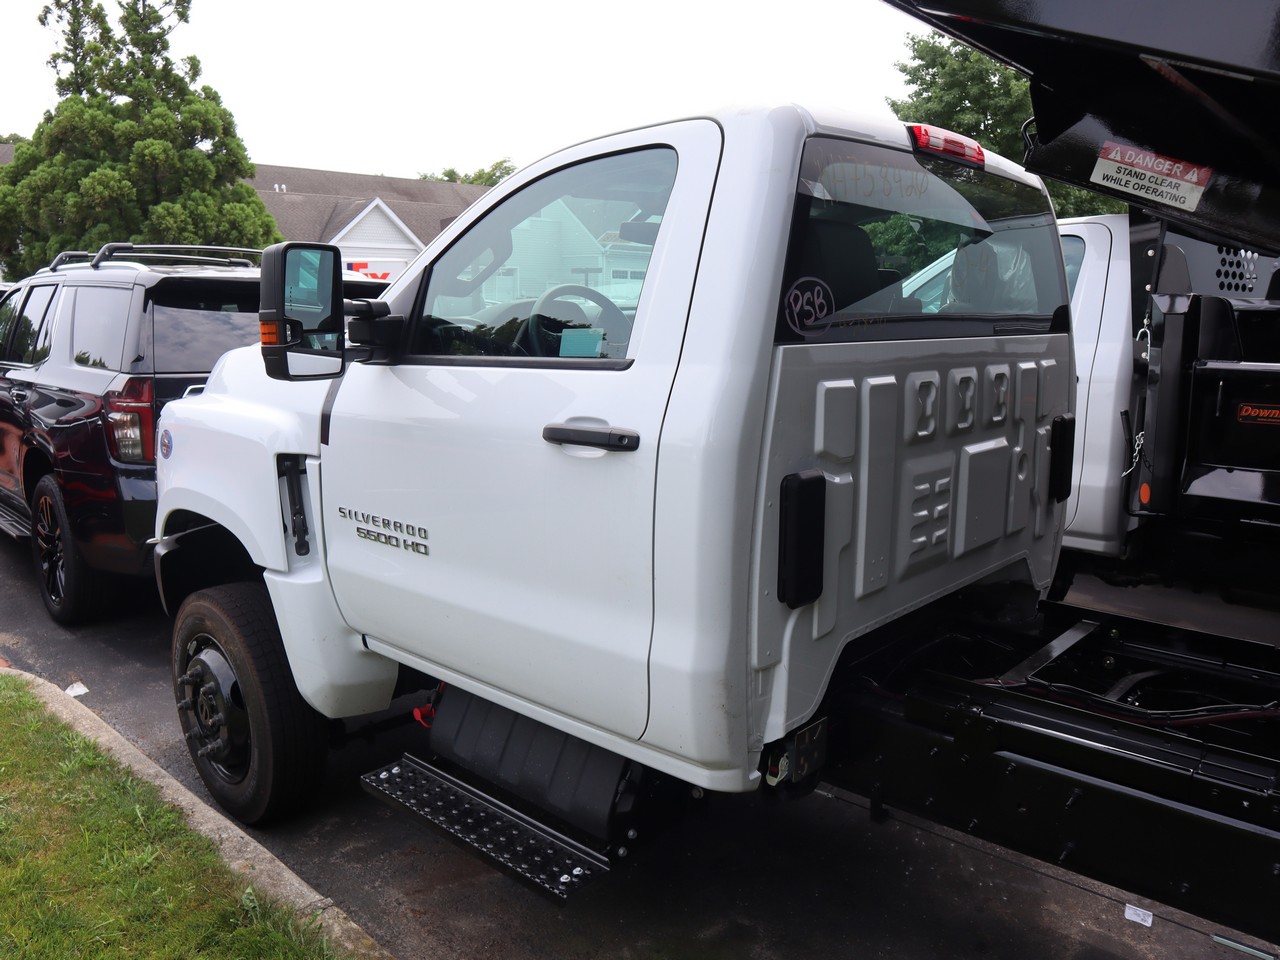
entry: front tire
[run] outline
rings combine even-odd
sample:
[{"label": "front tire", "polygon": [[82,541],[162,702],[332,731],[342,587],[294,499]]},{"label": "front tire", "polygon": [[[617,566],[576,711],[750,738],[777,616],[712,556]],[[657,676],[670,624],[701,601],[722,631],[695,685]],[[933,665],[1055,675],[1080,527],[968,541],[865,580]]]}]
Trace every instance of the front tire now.
[{"label": "front tire", "polygon": [[205,785],[221,807],[243,824],[257,824],[290,811],[314,793],[323,776],[326,745],[326,720],[303,700],[295,685],[266,588],[262,583],[237,583],[199,591],[185,600],[176,616],[172,654],[173,674],[180,721],[193,761]]},{"label": "front tire", "polygon": [[61,491],[53,474],[46,474],[36,483],[31,500],[31,541],[34,564],[42,599],[50,616],[60,624],[71,625],[88,619],[100,609],[102,598],[102,575],[89,568],[75,544]]}]

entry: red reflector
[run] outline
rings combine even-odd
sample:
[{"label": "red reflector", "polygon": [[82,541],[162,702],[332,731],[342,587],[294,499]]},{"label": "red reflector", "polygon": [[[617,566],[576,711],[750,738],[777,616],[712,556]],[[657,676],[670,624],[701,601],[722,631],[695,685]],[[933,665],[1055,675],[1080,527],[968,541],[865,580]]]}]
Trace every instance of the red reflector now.
[{"label": "red reflector", "polygon": [[916,124],[908,126],[916,150],[944,157],[966,165],[981,168],[985,162],[985,154],[982,147],[974,140],[936,126]]},{"label": "red reflector", "polygon": [[1151,489],[1148,483],[1144,482],[1140,485],[1139,492],[1139,496],[1140,502],[1144,505],[1150,504],[1151,494]]}]

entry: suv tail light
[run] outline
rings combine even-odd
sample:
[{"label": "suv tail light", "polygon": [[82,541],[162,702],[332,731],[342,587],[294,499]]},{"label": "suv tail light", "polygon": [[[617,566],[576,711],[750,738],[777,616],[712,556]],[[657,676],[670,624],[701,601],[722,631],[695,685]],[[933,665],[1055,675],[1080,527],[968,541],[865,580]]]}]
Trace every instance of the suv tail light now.
[{"label": "suv tail light", "polygon": [[105,396],[108,446],[113,457],[119,461],[145,463],[154,461],[154,443],[155,421],[153,401],[153,384],[151,378],[129,378],[120,390],[108,392]]}]

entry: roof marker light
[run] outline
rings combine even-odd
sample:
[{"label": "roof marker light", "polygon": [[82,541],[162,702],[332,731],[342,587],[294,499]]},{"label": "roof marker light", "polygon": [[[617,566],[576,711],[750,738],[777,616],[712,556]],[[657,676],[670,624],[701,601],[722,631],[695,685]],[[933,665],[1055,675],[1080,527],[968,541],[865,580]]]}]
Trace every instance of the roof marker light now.
[{"label": "roof marker light", "polygon": [[939,127],[920,124],[909,124],[908,128],[916,151],[942,156],[964,165],[981,169],[985,163],[985,154],[983,148],[974,140]]}]

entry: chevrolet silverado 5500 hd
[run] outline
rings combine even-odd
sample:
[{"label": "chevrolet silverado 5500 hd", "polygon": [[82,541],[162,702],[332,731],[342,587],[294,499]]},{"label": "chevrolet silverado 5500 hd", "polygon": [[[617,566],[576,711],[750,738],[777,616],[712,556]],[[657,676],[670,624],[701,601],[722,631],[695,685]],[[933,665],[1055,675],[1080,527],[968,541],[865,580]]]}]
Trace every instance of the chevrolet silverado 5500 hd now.
[{"label": "chevrolet silverado 5500 hd", "polygon": [[[1238,643],[1225,658],[1216,638],[1119,620],[1104,622],[1040,600],[1052,583],[1072,473],[1074,377],[1067,286],[1056,223],[1041,181],[969,140],[930,126],[825,115],[788,106],[726,111],[604,137],[551,155],[502,183],[461,216],[375,301],[343,301],[337,248],[295,242],[267,250],[262,268],[262,345],[225,354],[202,393],[167,405],[159,426],[158,577],[174,626],[174,690],[193,759],[210,792],[230,813],[251,824],[287,811],[319,782],[330,721],[384,710],[400,690],[423,689],[421,749],[364,779],[371,791],[461,837],[505,867],[561,896],[600,871],[659,813],[696,795],[762,790],[797,796],[824,779],[1047,859],[1256,930],[1268,924],[1252,907],[1275,893],[1279,816],[1274,798],[1274,650]],[[926,304],[920,281],[945,257],[948,274]],[[1167,843],[1171,824],[1198,850]]]}]

